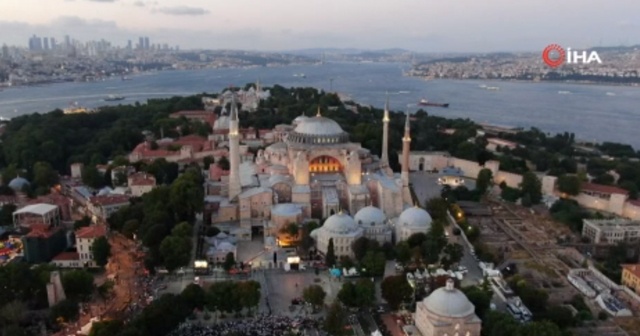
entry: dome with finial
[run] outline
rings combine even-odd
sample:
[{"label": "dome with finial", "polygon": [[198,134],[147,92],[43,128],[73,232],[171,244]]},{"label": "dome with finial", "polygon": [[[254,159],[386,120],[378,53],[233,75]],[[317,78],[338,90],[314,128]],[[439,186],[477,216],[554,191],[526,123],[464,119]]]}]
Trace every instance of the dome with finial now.
[{"label": "dome with finial", "polygon": [[432,221],[431,217],[427,211],[417,206],[416,206],[405,209],[400,215],[398,223],[402,226],[406,226],[416,228],[425,228],[428,230],[430,229]]},{"label": "dome with finial", "polygon": [[324,223],[321,229],[325,230],[333,234],[349,234],[359,229],[356,223],[353,218],[341,211],[329,217]]},{"label": "dome with finial", "polygon": [[455,288],[454,282],[452,279],[448,279],[445,287],[440,288],[431,293],[428,297],[423,300],[423,303],[430,312],[443,317],[449,317],[460,318],[469,316],[475,313],[475,308],[463,292]]},{"label": "dome with finial", "polygon": [[8,186],[15,191],[22,191],[24,188],[29,186],[30,182],[26,179],[22,177],[18,176],[17,176],[8,183]]},{"label": "dome with finial", "polygon": [[[286,140],[291,143],[311,144],[320,145],[327,145],[345,143],[349,141],[349,135],[342,129],[338,123],[331,119],[322,116],[319,108],[317,115],[313,117],[304,117],[301,122],[297,122],[294,131],[289,134]],[[297,118],[303,117],[302,115]]]},{"label": "dome with finial", "polygon": [[382,210],[376,207],[372,206],[368,206],[361,209],[355,214],[354,219],[358,225],[365,226],[379,226],[384,225],[387,218]]}]

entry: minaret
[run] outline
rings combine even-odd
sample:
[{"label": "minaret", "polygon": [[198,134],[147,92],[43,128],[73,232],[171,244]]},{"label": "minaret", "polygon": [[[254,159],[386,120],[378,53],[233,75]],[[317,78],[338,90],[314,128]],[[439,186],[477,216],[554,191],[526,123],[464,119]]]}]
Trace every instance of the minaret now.
[{"label": "minaret", "polygon": [[238,112],[235,92],[232,97],[231,108],[231,114],[229,124],[229,158],[230,164],[229,187],[229,199],[232,199],[241,193],[240,172],[239,173],[240,168],[239,137],[239,125]]},{"label": "minaret", "polygon": [[406,116],[404,137],[402,139],[403,144],[402,161],[402,165],[401,178],[403,187],[409,187],[409,156],[411,139],[410,134],[410,116],[408,112],[407,112]]},{"label": "minaret", "polygon": [[383,124],[383,138],[381,158],[380,167],[386,167],[389,165],[388,152],[388,134],[389,130],[388,129],[390,120],[389,115],[389,97],[387,93],[387,98],[384,111]]}]

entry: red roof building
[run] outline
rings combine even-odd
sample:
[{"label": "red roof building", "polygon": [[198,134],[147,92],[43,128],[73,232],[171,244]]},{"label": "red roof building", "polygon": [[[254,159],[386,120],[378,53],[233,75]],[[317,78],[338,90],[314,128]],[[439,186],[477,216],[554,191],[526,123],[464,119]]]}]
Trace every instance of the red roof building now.
[{"label": "red roof building", "polygon": [[604,194],[618,194],[627,195],[630,193],[626,190],[618,187],[598,184],[590,183],[583,183],[581,186],[581,191],[586,192]]},{"label": "red roof building", "polygon": [[88,206],[88,210],[92,213],[92,215],[105,220],[113,213],[121,208],[130,204],[129,200],[129,196],[125,195],[116,195],[111,194],[107,195],[103,195],[93,196],[89,198]]},{"label": "red roof building", "polygon": [[84,227],[77,230],[75,234],[76,234],[76,239],[93,239],[101,237],[106,236],[107,232],[107,229],[105,225],[92,225]]}]

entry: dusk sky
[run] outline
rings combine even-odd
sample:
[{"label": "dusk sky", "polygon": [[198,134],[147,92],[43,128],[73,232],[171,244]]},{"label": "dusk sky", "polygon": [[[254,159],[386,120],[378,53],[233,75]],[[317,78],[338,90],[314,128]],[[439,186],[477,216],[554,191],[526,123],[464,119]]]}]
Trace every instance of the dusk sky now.
[{"label": "dusk sky", "polygon": [[0,44],[27,46],[27,38],[33,34],[55,38],[60,42],[66,33],[81,41],[107,39],[118,45],[125,45],[129,38],[136,44],[138,36],[149,36],[152,43],[168,43],[182,48],[270,50],[283,50],[313,48],[354,48],[371,49],[402,48],[415,51],[428,52],[540,51],[551,42],[574,48],[640,44],[640,0],[634,0],[432,0],[189,0],[0,0]]}]

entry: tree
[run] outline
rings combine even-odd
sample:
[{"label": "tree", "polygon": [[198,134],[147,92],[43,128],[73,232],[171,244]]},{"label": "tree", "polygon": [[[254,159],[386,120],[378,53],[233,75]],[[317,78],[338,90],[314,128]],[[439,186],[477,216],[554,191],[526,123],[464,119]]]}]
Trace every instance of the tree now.
[{"label": "tree", "polygon": [[104,267],[108,262],[109,257],[111,256],[111,247],[109,243],[107,238],[103,236],[95,239],[92,245],[93,258],[96,263],[99,267]]},{"label": "tree", "polygon": [[261,286],[259,282],[251,280],[247,281],[237,282],[237,293],[240,299],[240,303],[241,307],[249,309],[256,308],[259,304],[261,296],[260,291]]},{"label": "tree", "polygon": [[415,233],[408,237],[407,242],[410,248],[413,248],[417,246],[421,246],[423,242],[427,239],[427,235],[425,233],[419,232],[421,233]]},{"label": "tree", "polygon": [[159,251],[164,265],[167,269],[170,272],[180,267],[185,266],[189,263],[191,256],[191,249],[192,247],[191,238],[187,238],[178,236],[172,235],[165,237],[160,245]]},{"label": "tree", "polygon": [[334,245],[333,238],[330,238],[328,244],[327,252],[325,256],[325,264],[330,267],[334,266],[336,262],[336,258],[334,249]]},{"label": "tree", "polygon": [[82,179],[83,183],[92,188],[98,189],[104,185],[104,175],[100,172],[98,170],[95,166],[85,166],[82,171]]},{"label": "tree", "polygon": [[368,275],[375,276],[379,276],[383,275],[385,267],[386,262],[386,258],[383,252],[376,252],[373,250],[368,250],[361,262],[361,266],[363,267],[363,271]]},{"label": "tree", "polygon": [[213,226],[209,226],[206,230],[205,236],[206,235],[208,237],[213,237],[219,234],[220,232],[220,231],[217,227]]},{"label": "tree", "polygon": [[469,300],[474,306],[476,315],[482,319],[484,318],[485,314],[490,310],[490,306],[493,293],[489,290],[484,290],[481,288],[476,286],[472,286],[461,289]]},{"label": "tree", "polygon": [[77,301],[70,299],[65,300],[61,301],[52,307],[50,311],[50,317],[52,321],[58,321],[67,322],[75,320],[78,316],[79,312],[79,305]]},{"label": "tree", "polygon": [[392,310],[397,310],[401,303],[406,300],[409,300],[413,294],[413,290],[407,281],[404,275],[396,275],[387,277],[382,281],[381,287],[381,291],[383,299],[387,302]]},{"label": "tree", "polygon": [[351,246],[352,250],[357,261],[361,261],[364,256],[369,249],[369,239],[365,237],[360,237],[353,242]]},{"label": "tree", "polygon": [[348,281],[344,283],[338,293],[337,297],[341,302],[347,306],[352,307],[358,307],[358,301],[354,282]]},{"label": "tree", "polygon": [[53,186],[58,183],[58,174],[53,168],[50,163],[46,162],[39,161],[34,164],[33,171],[33,181],[38,188],[43,188],[46,194],[49,188]]},{"label": "tree", "polygon": [[541,189],[542,185],[540,180],[538,178],[535,173],[531,172],[526,172],[523,176],[522,181],[520,186],[521,188],[523,197],[528,196],[532,204],[539,204],[542,198],[542,193]]},{"label": "tree", "polygon": [[138,231],[140,227],[140,222],[136,219],[126,220],[122,229],[122,233],[129,238],[133,238],[134,236]]},{"label": "tree", "polygon": [[232,252],[228,252],[226,256],[223,264],[223,268],[228,271],[232,269],[235,265],[236,264],[234,255]]},{"label": "tree", "polygon": [[193,236],[193,229],[192,225],[187,222],[181,222],[172,229],[171,234],[172,236],[190,238]]},{"label": "tree", "polygon": [[329,308],[325,321],[324,326],[324,330],[330,335],[340,336],[345,334],[345,327],[347,323],[347,313],[340,303],[338,301],[334,301]]},{"label": "tree", "polygon": [[84,216],[82,219],[74,221],[73,227],[75,231],[83,227],[85,227],[91,225],[91,218],[87,216]]},{"label": "tree", "polygon": [[64,274],[62,278],[62,282],[67,298],[74,300],[83,301],[88,300],[92,293],[94,289],[93,276],[89,272],[82,270],[73,270]]},{"label": "tree", "polygon": [[492,172],[490,169],[484,168],[479,171],[479,172],[477,176],[476,185],[476,190],[481,194],[485,194],[487,190],[488,190],[492,183],[493,175],[492,177]]},{"label": "tree", "polygon": [[356,281],[355,285],[356,301],[356,307],[367,307],[372,306],[375,302],[375,283],[367,278],[361,278]]},{"label": "tree", "polygon": [[103,321],[94,322],[90,331],[89,336],[107,336],[116,335],[123,329],[124,325],[123,321],[119,320],[107,320]]},{"label": "tree", "polygon": [[580,194],[581,183],[580,179],[575,175],[560,175],[557,180],[558,190],[569,195],[573,195],[574,196]]},{"label": "tree", "polygon": [[447,256],[442,260],[446,259],[446,262],[443,261],[443,264],[446,264],[446,268],[449,268],[450,265],[458,263],[462,258],[464,254],[464,249],[462,245],[455,243],[451,244],[451,243],[445,246],[443,251]]},{"label": "tree", "polygon": [[426,208],[429,213],[433,219],[446,219],[449,206],[448,202],[441,197],[435,197],[427,200]]},{"label": "tree", "polygon": [[0,212],[0,226],[9,226],[13,225],[13,213],[17,210],[17,206],[13,204],[8,203],[3,205],[2,206]]},{"label": "tree", "polygon": [[190,284],[182,291],[181,296],[191,307],[199,309],[203,309],[206,303],[206,294],[203,288],[196,284]]},{"label": "tree", "polygon": [[24,317],[27,308],[25,303],[20,301],[14,300],[3,305],[0,309],[0,322],[5,325],[20,324]]},{"label": "tree", "polygon": [[411,249],[406,241],[402,241],[396,245],[395,250],[396,260],[400,263],[404,265],[405,264],[410,260],[411,256]]},{"label": "tree", "polygon": [[204,192],[203,187],[200,181],[202,177],[192,172],[185,172],[174,181],[170,188],[169,204],[174,213],[176,220],[187,221],[192,221],[195,217],[195,213],[202,211],[204,204]]},{"label": "tree", "polygon": [[325,300],[326,294],[324,290],[321,286],[317,285],[310,285],[303,290],[303,299],[312,305],[314,312],[316,311],[318,307],[323,305]]}]

